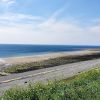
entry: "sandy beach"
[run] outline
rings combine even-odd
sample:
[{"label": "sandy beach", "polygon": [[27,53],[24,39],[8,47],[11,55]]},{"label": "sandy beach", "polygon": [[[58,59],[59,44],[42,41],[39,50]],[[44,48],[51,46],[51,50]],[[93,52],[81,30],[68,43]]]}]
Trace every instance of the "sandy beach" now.
[{"label": "sandy beach", "polygon": [[67,52],[62,52],[52,53],[40,55],[34,56],[35,55],[30,56],[26,56],[16,57],[2,58],[0,61],[0,65],[6,64],[7,65],[17,64],[24,63],[34,62],[38,61],[47,60],[53,58],[65,56],[72,56],[76,55],[74,56],[79,55],[85,55],[93,53],[100,53],[100,51],[98,50],[85,50],[81,51],[77,51]]}]

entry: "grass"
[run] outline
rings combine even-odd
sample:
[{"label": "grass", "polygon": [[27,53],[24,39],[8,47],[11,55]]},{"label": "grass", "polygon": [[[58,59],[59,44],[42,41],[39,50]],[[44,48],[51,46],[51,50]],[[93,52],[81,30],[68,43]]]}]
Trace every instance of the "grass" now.
[{"label": "grass", "polygon": [[76,62],[88,60],[98,58],[100,58],[100,53],[96,53],[94,54],[87,55],[83,55],[79,56],[81,55],[73,56],[67,56],[55,58],[47,60],[36,62],[27,63],[23,64],[12,65],[11,67],[4,69],[4,72],[9,73],[20,73],[33,70],[44,68],[53,67],[58,65],[62,65],[74,62]]},{"label": "grass", "polygon": [[0,76],[6,76],[10,74],[4,72],[0,72]]},{"label": "grass", "polygon": [[31,83],[29,86],[25,87],[19,87],[13,88],[9,90],[6,91],[3,96],[1,100],[100,100],[100,67],[98,67],[98,68],[90,70],[90,71],[83,73],[80,74],[75,76],[68,79],[63,80],[59,81],[52,82],[48,82],[48,84],[41,84],[39,83],[34,86]]}]

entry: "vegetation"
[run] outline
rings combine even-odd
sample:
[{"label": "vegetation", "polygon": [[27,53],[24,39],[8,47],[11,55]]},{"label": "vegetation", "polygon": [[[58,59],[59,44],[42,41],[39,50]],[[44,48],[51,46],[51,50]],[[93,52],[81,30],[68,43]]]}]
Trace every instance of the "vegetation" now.
[{"label": "vegetation", "polygon": [[19,73],[27,71],[39,69],[44,68],[53,67],[58,65],[62,65],[74,62],[76,62],[88,60],[98,58],[100,58],[100,53],[94,53],[96,54],[83,55],[69,56],[60,57],[51,59],[38,62],[24,63],[26,64],[12,65],[12,66],[5,69],[4,72],[9,73]]},{"label": "vegetation", "polygon": [[47,84],[38,84],[34,86],[33,85],[29,85],[29,86],[25,88],[24,86],[23,88],[21,87],[12,88],[12,89],[6,91],[1,99],[2,100],[100,100],[100,67],[99,67],[95,69],[93,69],[90,71],[83,73],[80,74],[76,76],[72,77],[68,79],[62,80],[60,81],[50,82]]},{"label": "vegetation", "polygon": [[8,73],[2,72],[0,72],[0,76],[4,76],[8,75]]}]

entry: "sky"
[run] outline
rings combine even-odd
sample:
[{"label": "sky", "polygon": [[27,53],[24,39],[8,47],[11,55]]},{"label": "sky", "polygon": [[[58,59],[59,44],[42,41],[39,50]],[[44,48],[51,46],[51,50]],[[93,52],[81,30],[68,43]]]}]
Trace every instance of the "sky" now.
[{"label": "sky", "polygon": [[44,44],[71,45],[99,45],[100,47],[100,0],[0,0],[0,44]]}]

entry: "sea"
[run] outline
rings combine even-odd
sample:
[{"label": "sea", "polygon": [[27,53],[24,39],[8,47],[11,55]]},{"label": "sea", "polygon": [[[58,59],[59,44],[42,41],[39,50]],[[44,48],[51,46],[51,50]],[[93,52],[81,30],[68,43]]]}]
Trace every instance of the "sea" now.
[{"label": "sea", "polygon": [[75,45],[23,45],[19,44],[21,45],[17,44],[0,44],[0,58],[14,57],[19,56],[27,56],[36,55],[34,56],[39,55],[45,54],[58,52],[77,51],[87,49],[100,49],[100,46],[85,46],[77,45],[79,46]]}]

